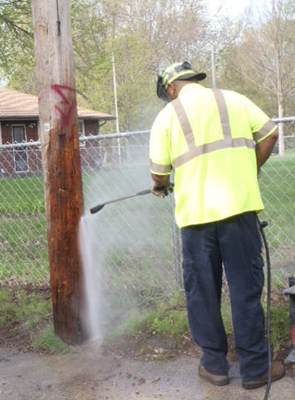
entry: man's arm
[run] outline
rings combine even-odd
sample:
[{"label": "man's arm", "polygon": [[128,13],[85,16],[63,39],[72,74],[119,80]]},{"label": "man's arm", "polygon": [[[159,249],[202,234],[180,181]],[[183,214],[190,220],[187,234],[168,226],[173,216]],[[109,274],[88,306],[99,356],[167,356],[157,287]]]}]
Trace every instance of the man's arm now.
[{"label": "man's arm", "polygon": [[259,171],[262,166],[267,160],[269,158],[276,143],[278,138],[278,132],[277,130],[274,132],[268,137],[264,140],[257,144],[256,149],[257,168],[257,172],[260,172]]},{"label": "man's arm", "polygon": [[151,174],[153,181],[154,179],[155,185],[154,183],[154,188],[159,188],[159,189],[168,187],[170,184],[170,175],[161,175]]}]

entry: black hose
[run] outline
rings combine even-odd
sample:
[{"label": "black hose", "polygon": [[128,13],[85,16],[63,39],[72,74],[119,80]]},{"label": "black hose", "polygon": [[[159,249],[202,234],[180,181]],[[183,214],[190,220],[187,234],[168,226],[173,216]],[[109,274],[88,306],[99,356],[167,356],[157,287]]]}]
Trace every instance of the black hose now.
[{"label": "black hose", "polygon": [[272,375],[271,373],[272,361],[271,338],[271,267],[270,260],[269,249],[266,237],[263,230],[268,224],[267,222],[263,221],[261,222],[257,216],[259,227],[263,241],[266,255],[267,267],[267,336],[268,358],[268,379],[267,386],[264,398],[264,400],[267,400],[269,396],[271,385],[271,379]]}]

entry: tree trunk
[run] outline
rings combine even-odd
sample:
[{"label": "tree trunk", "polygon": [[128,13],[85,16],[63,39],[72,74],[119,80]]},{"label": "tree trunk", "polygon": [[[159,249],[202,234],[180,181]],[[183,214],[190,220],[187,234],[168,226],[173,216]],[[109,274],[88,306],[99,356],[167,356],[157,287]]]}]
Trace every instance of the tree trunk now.
[{"label": "tree trunk", "polygon": [[[281,47],[279,27],[279,22],[276,9],[276,4],[275,0],[272,0],[272,16],[274,24],[274,31],[275,35],[274,39],[276,58],[276,68],[277,90],[278,112],[278,118],[283,118],[284,116],[283,100],[282,85],[282,81],[281,52]],[[285,154],[284,133],[284,127],[283,123],[278,123],[278,131],[279,137],[278,141],[279,149],[279,155],[283,156]]]},{"label": "tree trunk", "polygon": [[[278,126],[278,132],[279,136],[278,141],[279,151],[279,155],[284,156],[285,152],[284,132],[284,125],[283,123],[279,123]],[[284,117],[283,100],[281,93],[278,93],[278,97],[277,95],[278,101],[278,118],[280,118],[280,119]]]},{"label": "tree trunk", "polygon": [[[279,49],[276,49],[276,64],[277,86],[277,91],[278,113],[278,118],[281,119],[284,117],[283,98],[282,90],[281,73],[281,68],[280,53]],[[279,122],[278,127],[278,132],[279,136],[278,140],[279,150],[279,155],[283,156],[285,153],[284,132],[284,124]]]},{"label": "tree trunk", "polygon": [[44,1],[32,0],[36,67],[36,73],[38,86],[40,129],[42,149],[42,157],[44,173],[44,182],[50,269],[50,278],[53,308],[55,333],[65,342],[78,344],[82,342],[82,329],[80,321],[81,299],[81,261],[78,246],[78,227],[83,208],[82,180],[79,147],[79,134],[77,114],[71,29],[70,22],[70,9],[69,0],[48,0]]}]

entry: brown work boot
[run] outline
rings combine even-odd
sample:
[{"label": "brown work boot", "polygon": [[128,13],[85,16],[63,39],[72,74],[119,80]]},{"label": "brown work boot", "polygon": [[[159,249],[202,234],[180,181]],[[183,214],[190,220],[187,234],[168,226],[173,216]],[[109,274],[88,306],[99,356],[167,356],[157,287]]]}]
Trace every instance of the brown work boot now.
[{"label": "brown work boot", "polygon": [[229,376],[227,375],[215,375],[208,372],[204,367],[205,366],[200,365],[198,369],[198,373],[201,378],[207,381],[216,386],[223,386],[229,384]]},{"label": "brown work boot", "polygon": [[[263,386],[268,383],[268,372],[267,372],[259,378],[258,379],[246,382],[242,382],[242,387],[245,389],[254,389]],[[271,382],[281,379],[285,374],[285,369],[283,365],[278,361],[274,361],[272,364],[271,373]]]}]

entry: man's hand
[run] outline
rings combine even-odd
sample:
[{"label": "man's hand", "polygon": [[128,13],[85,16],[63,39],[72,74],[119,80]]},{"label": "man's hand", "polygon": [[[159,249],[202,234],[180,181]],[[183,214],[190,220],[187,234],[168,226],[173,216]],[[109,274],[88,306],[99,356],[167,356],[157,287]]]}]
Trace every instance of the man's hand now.
[{"label": "man's hand", "polygon": [[173,184],[171,183],[169,183],[169,185],[165,187],[160,187],[156,185],[154,185],[151,189],[151,193],[156,196],[161,198],[165,198],[167,196],[171,193],[173,192]]},{"label": "man's hand", "polygon": [[173,184],[170,183],[170,175],[157,175],[152,173],[152,178],[154,182],[154,186],[151,189],[151,193],[156,196],[161,198],[165,198],[168,194],[173,192]]}]

